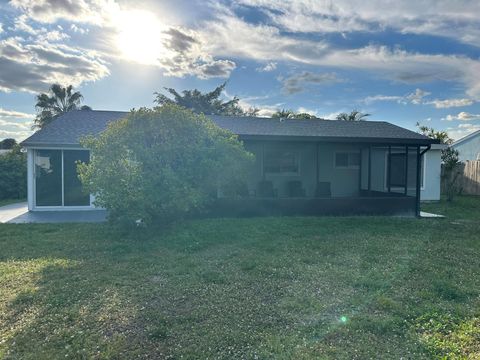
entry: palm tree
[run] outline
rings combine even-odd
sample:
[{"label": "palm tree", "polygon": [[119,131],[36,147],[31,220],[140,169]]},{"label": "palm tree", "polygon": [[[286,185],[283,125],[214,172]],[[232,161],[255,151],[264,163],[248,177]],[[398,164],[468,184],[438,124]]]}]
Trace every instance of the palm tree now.
[{"label": "palm tree", "polygon": [[160,106],[167,104],[176,104],[191,110],[195,113],[202,113],[208,115],[217,115],[240,116],[247,115],[252,117],[251,113],[259,113],[253,109],[246,113],[237,103],[241,100],[236,97],[228,101],[223,102],[220,98],[225,88],[227,83],[225,82],[212,91],[204,93],[196,89],[192,90],[185,90],[180,93],[172,88],[163,88],[172,96],[170,97],[158,92],[155,92],[156,97],[154,101]]},{"label": "palm tree", "polygon": [[91,108],[85,105],[80,107],[83,97],[79,91],[73,91],[73,86],[71,85],[64,87],[58,84],[53,84],[50,88],[48,93],[42,93],[36,96],[37,102],[35,106],[37,113],[32,129],[40,129],[47,125],[60,115],[73,110],[91,110]]},{"label": "palm tree", "polygon": [[358,121],[365,120],[366,117],[371,116],[371,114],[365,113],[363,113],[357,110],[354,110],[350,112],[352,113],[341,113],[336,116],[336,120],[349,121]]}]

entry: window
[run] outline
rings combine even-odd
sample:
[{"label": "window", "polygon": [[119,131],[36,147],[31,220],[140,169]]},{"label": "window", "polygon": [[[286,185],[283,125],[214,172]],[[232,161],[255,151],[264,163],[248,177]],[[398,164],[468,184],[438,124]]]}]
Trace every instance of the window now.
[{"label": "window", "polygon": [[360,165],[360,153],[356,152],[336,152],[335,155],[335,167],[338,168],[354,169],[358,169]]},{"label": "window", "polygon": [[274,174],[299,174],[299,156],[298,152],[294,150],[284,149],[266,149],[264,156],[264,172]]},{"label": "window", "polygon": [[[417,159],[416,154],[409,153],[408,158],[408,174],[406,174],[405,159],[405,153],[394,153],[390,155],[390,160],[389,164],[390,174],[389,178],[390,182],[390,187],[405,187],[406,175],[408,176],[408,188],[416,188],[416,167]],[[420,173],[420,184],[421,188],[424,188],[424,169],[425,155],[421,156]]]},{"label": "window", "polygon": [[83,193],[82,186],[77,173],[77,161],[85,162],[89,162],[89,152],[85,150],[36,150],[34,163],[35,165],[35,206],[90,206],[90,195]]}]

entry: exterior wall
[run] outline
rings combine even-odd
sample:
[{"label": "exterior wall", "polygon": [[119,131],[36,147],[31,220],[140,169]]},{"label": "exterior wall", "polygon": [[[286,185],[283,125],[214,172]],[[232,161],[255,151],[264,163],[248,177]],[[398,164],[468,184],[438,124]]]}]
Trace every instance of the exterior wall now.
[{"label": "exterior wall", "polygon": [[319,182],[330,182],[331,184],[332,197],[350,197],[359,195],[359,184],[360,168],[335,168],[335,154],[338,152],[356,152],[360,153],[360,147],[355,145],[345,144],[340,144],[326,143],[318,145],[319,153]]},{"label": "exterior wall", "polygon": [[432,149],[424,154],[424,167],[423,172],[424,179],[423,186],[421,189],[421,200],[432,201],[436,201],[440,200],[441,176],[441,149]]},{"label": "exterior wall", "polygon": [[[430,149],[430,150],[424,154],[424,163],[422,168],[423,176],[423,183],[421,189],[421,200],[430,201],[436,201],[440,200],[440,195],[441,181],[440,177],[441,173],[441,148]],[[384,149],[372,148],[372,171],[371,188],[375,191],[387,191],[387,168],[387,154],[388,150]],[[362,170],[362,189],[365,190],[368,188],[368,168],[366,165]],[[366,150],[362,152],[362,164],[368,164],[368,151]]]},{"label": "exterior wall", "polygon": [[459,151],[459,157],[460,161],[464,162],[468,160],[472,161],[473,160],[480,160],[480,132],[476,135],[457,144],[453,144],[452,147]]},{"label": "exterior wall", "polygon": [[[258,182],[262,180],[262,175],[267,180],[272,181],[274,187],[278,192],[278,197],[287,197],[287,191],[286,187],[288,182],[294,180],[299,180],[301,181],[307,197],[314,197],[316,189],[316,173],[317,169],[316,160],[317,143],[285,143],[285,145],[298,151],[300,159],[299,163],[300,170],[298,175],[268,174],[263,174],[262,153],[263,142],[245,142],[245,147],[255,155],[256,159],[255,163],[249,176],[247,185],[252,193],[257,187]],[[359,195],[359,183],[360,169],[353,169],[335,168],[335,152],[360,152],[359,146],[347,144],[343,144],[324,143],[318,145],[318,182],[330,182],[331,185],[332,197],[346,197]]]}]

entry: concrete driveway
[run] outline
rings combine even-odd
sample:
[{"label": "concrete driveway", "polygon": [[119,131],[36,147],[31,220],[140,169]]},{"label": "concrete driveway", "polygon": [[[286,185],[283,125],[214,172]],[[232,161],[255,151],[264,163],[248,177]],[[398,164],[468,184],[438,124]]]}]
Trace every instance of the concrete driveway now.
[{"label": "concrete driveway", "polygon": [[107,213],[105,210],[78,210],[72,211],[68,210],[64,211],[43,211],[29,212],[26,201],[25,203],[19,203],[7,205],[0,208],[0,223],[61,223],[84,222],[102,222],[106,221]]}]

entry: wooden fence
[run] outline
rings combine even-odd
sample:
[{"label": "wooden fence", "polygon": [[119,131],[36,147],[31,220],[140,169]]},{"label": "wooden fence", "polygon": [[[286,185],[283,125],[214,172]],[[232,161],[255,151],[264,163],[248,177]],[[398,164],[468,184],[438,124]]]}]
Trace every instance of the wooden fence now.
[{"label": "wooden fence", "polygon": [[[467,161],[459,165],[454,173],[459,173],[456,183],[462,194],[471,195],[480,195],[480,160],[475,161]],[[445,193],[445,186],[446,180],[444,176],[444,170],[442,166],[442,193]]]}]

